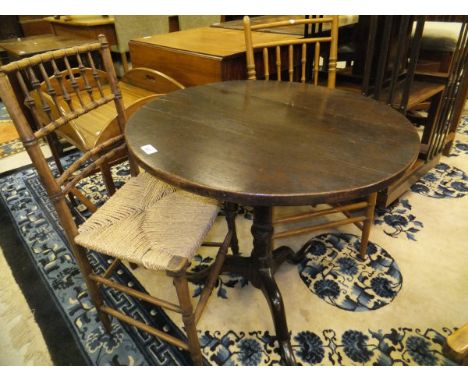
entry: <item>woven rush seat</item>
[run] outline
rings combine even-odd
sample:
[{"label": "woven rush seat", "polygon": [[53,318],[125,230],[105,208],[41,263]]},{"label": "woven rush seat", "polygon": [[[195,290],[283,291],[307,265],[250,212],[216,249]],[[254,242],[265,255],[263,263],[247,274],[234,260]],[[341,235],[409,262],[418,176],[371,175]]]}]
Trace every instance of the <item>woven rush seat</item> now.
[{"label": "woven rush seat", "polygon": [[219,207],[216,201],[176,189],[160,181],[146,173],[142,173],[136,177],[132,178],[121,188],[83,224],[79,228],[79,234],[75,238],[76,243],[89,249],[123,260],[138,264],[148,269],[163,271],[168,270],[176,272],[189,263],[197,251],[211,227],[219,211]]}]

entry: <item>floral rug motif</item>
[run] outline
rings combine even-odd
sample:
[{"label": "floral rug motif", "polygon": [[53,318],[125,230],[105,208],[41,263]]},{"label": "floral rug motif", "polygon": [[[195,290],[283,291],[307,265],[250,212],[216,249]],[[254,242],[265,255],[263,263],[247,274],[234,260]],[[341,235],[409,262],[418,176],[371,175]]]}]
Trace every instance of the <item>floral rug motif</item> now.
[{"label": "floral rug motif", "polygon": [[468,154],[468,144],[466,143],[464,143],[458,140],[455,140],[455,141],[450,152],[449,157],[454,157]]},{"label": "floral rug motif", "polygon": [[[219,276],[216,282],[213,293],[216,293],[217,297],[225,299],[228,299],[228,294],[229,288],[242,288],[249,285],[249,281],[244,277],[239,275],[233,274],[224,274]],[[192,260],[191,266],[188,272],[193,272],[195,273],[207,268],[213,263],[213,257],[208,256],[204,256],[197,254]],[[193,293],[192,297],[198,297],[202,291],[204,285],[203,281],[199,283],[195,283],[196,287]]]},{"label": "floral rug motif", "polygon": [[[306,331],[292,334],[292,346],[296,356],[296,361],[301,365],[362,365],[385,366],[404,366],[411,365],[430,366],[457,365],[443,355],[443,347],[446,337],[454,331],[444,327],[443,334],[431,329],[424,330],[407,328],[396,328],[387,332],[370,330],[366,332],[350,329],[340,333],[330,329],[325,330],[321,333]],[[228,331],[224,333],[218,332],[205,332],[201,334],[200,340],[203,351],[211,363],[218,365],[242,365],[246,366],[269,365],[280,365],[280,356],[276,347],[275,338],[268,332],[257,331],[248,333]]]},{"label": "floral rug motif", "polygon": [[411,213],[412,207],[410,203],[406,198],[396,202],[385,208],[376,207],[374,218],[374,224],[384,226],[384,232],[389,236],[395,238],[404,233],[407,239],[417,241],[415,236],[423,227],[423,223],[416,218],[416,216]]},{"label": "floral rug motif", "polygon": [[468,192],[468,177],[465,172],[458,168],[442,162],[438,164],[411,187],[412,191],[425,196],[442,199],[445,198],[463,198]]},{"label": "floral rug motif", "polygon": [[459,124],[457,128],[457,134],[464,135],[468,135],[468,115],[464,115],[466,116],[462,116]]},{"label": "floral rug motif", "polygon": [[366,260],[362,260],[358,257],[360,245],[360,237],[349,234],[323,234],[315,237],[306,244],[305,249],[306,256],[298,266],[301,279],[308,287],[310,291],[326,302],[341,309],[358,312],[378,309],[388,304],[395,298],[402,286],[402,276],[394,259],[382,248],[369,241]]}]

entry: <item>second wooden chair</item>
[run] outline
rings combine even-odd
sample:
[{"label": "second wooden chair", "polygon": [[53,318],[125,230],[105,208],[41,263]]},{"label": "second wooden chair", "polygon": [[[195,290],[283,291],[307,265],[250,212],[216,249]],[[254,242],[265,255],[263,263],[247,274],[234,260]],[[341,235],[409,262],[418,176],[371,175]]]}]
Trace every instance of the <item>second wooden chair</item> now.
[{"label": "second wooden chair", "polygon": [[[312,82],[313,86],[322,83],[320,74],[326,74],[326,86],[331,89],[335,88],[336,76],[338,32],[338,16],[332,16],[316,17],[252,24],[249,16],[244,16],[244,26],[248,79],[254,80],[258,79],[283,81]],[[279,224],[287,225],[331,214],[341,213],[345,214],[345,218],[320,224],[293,229],[276,230],[273,237],[277,239],[304,234],[348,224],[355,224],[362,232],[359,257],[364,258],[367,251],[367,245],[371,226],[373,222],[374,210],[376,202],[376,193],[371,193],[366,200],[351,201],[346,204],[279,218],[277,212],[274,221],[276,228]],[[296,25],[315,26],[323,23],[322,35],[318,37],[297,38],[264,44],[255,44],[252,31],[281,28],[283,33],[287,32],[287,27]],[[322,61],[328,63],[328,68],[321,68],[321,57],[328,53],[328,57]]]}]

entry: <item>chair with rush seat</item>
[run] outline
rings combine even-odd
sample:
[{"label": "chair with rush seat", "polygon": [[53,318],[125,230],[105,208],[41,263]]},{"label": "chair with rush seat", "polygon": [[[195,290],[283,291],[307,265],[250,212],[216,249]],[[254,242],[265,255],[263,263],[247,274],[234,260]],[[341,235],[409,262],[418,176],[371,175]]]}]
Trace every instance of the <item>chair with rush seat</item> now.
[{"label": "chair with rush seat", "polygon": [[[76,194],[78,182],[103,166],[110,166],[114,159],[128,153],[124,135],[126,117],[124,105],[106,40],[103,36],[99,42],[43,54],[0,67],[0,94],[11,116],[22,141],[44,185],[45,189],[55,208],[75,259],[87,286],[89,294],[97,309],[99,318],[107,330],[111,330],[110,315],[190,352],[194,363],[200,366],[203,361],[196,330],[196,324],[212,290],[231,241],[232,233],[229,227],[222,243],[208,243],[219,248],[215,261],[206,280],[198,305],[193,309],[187,281],[186,270],[217,216],[219,207],[215,201],[179,190],[160,181],[146,173],[138,173],[138,168],[130,157],[131,178],[82,224],[77,226],[67,199],[70,193]],[[38,144],[38,140],[91,113],[104,105],[113,109],[119,134],[109,138],[85,153],[58,176],[54,175]],[[187,341],[169,335],[105,304],[99,290],[99,285],[104,285],[158,306],[181,314],[187,336]],[[168,302],[112,281],[112,273],[123,259],[150,270],[164,272],[173,279],[179,303]],[[114,259],[104,274],[95,274],[87,257],[87,250],[95,250]],[[55,77],[56,84],[62,91],[66,102],[60,103],[56,90],[45,72],[44,65],[58,66],[64,63],[67,68],[62,75]],[[34,131],[14,90],[12,78],[19,82],[24,89],[24,99],[34,119],[40,128]],[[74,80],[74,73],[67,63],[73,58],[80,62],[81,81]],[[97,54],[102,61],[105,70],[99,72],[95,69],[92,54]],[[37,73],[44,74],[45,89],[41,88]],[[48,100],[53,103],[59,114],[52,113]],[[32,84],[32,91],[25,85],[33,78],[37,79]],[[69,101],[72,95],[77,97],[76,101]],[[104,78],[109,86],[103,87]],[[92,201],[82,200],[89,206]]]},{"label": "chair with rush seat", "polygon": [[[251,25],[249,16],[244,16],[244,26],[248,79],[253,80],[261,79],[267,80],[307,82],[307,67],[312,68],[310,81],[316,86],[323,82],[321,76],[326,77],[326,86],[331,89],[335,88],[338,32],[338,16],[332,16],[314,17]],[[286,217],[274,217],[274,225],[287,224],[299,222],[318,217],[338,213],[344,213],[346,217],[340,220],[293,229],[275,230],[273,238],[278,239],[352,223],[362,230],[360,257],[365,258],[370,229],[373,220],[373,216],[376,200],[376,193],[372,193],[363,201],[351,201],[347,204],[321,209]],[[255,43],[252,31],[281,27],[286,30],[289,25],[297,25],[314,26],[318,24],[329,24],[328,33],[322,33],[319,37],[312,37],[260,44]],[[321,68],[321,59],[324,55],[321,51],[325,44],[328,57],[322,61],[328,63],[328,68]],[[359,216],[356,212],[360,212]]]}]

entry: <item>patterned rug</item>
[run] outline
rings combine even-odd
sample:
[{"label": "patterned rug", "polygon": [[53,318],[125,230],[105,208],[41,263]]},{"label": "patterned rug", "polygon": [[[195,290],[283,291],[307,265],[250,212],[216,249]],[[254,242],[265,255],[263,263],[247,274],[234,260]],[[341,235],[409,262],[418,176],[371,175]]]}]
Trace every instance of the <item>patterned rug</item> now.
[{"label": "patterned rug", "polygon": [[0,159],[20,152],[24,151],[24,147],[18,138],[15,128],[6,109],[6,108],[2,102],[0,102]]},{"label": "patterned rug", "polygon": [[[468,185],[467,167],[468,120],[465,116],[459,128],[456,145],[452,153],[417,183],[395,204],[377,211],[366,261],[358,261],[359,234],[353,226],[279,241],[274,245],[288,245],[297,250],[303,247],[308,255],[298,265],[284,264],[275,275],[285,303],[292,344],[298,363],[308,365],[453,365],[452,361],[445,357],[442,350],[447,336],[468,321],[468,291],[466,246]],[[66,322],[79,349],[89,365],[183,365],[191,363],[186,353],[151,336],[113,320],[113,336],[106,335],[96,318],[96,312],[90,302],[82,279],[72,258],[53,209],[34,170],[29,168],[0,178],[0,197],[24,245],[29,258],[62,316],[53,318]],[[268,308],[262,294],[241,277],[234,275],[223,275],[218,279],[214,293],[198,326],[200,340],[206,363],[214,365],[274,365],[281,363]],[[184,337],[180,317],[114,291],[105,290],[105,300],[112,306],[178,337]],[[139,269],[133,271],[122,265],[115,276],[122,282],[140,289],[176,297],[169,278]],[[248,210],[241,210],[237,221],[242,254],[249,254],[252,247],[250,229],[252,216]],[[104,187],[99,175],[81,181],[79,186],[91,200],[100,203],[104,201]],[[208,266],[212,260],[209,249],[203,248],[194,259],[192,266],[198,269]],[[224,218],[220,215],[207,240],[219,238],[225,230]],[[90,253],[90,259],[95,270],[102,270],[107,262],[99,253]],[[123,163],[113,169],[115,177],[122,183],[128,176],[128,167]],[[192,284],[192,294],[196,300],[200,290],[200,285]],[[65,166],[72,158],[64,159]]]},{"label": "patterned rug", "polygon": [[25,150],[23,145],[19,139],[16,139],[12,140],[0,143],[0,159],[19,153]]}]

